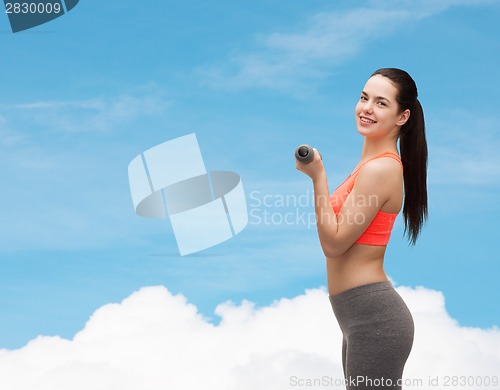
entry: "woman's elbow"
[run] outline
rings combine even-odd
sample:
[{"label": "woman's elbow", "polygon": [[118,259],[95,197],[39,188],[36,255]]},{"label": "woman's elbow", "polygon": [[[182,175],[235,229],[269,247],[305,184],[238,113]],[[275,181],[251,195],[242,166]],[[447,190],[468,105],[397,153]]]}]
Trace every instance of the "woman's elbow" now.
[{"label": "woman's elbow", "polygon": [[337,257],[342,255],[346,252],[348,248],[344,248],[340,243],[327,243],[329,244],[322,245],[323,252],[326,257],[329,258]]}]

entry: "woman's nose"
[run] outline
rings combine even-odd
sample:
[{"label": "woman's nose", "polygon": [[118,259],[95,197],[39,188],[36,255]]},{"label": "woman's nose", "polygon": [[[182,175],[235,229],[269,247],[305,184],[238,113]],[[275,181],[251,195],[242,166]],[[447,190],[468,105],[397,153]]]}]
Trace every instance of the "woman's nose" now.
[{"label": "woman's nose", "polygon": [[373,109],[372,103],[369,101],[368,101],[363,105],[363,109],[366,113],[367,112],[371,113]]}]

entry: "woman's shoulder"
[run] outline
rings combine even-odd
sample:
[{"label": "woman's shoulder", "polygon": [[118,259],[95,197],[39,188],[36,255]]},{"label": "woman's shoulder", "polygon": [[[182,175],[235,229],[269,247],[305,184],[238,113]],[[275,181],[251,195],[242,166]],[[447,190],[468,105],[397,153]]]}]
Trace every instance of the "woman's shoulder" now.
[{"label": "woman's shoulder", "polygon": [[355,179],[355,183],[362,182],[364,187],[384,187],[388,189],[394,185],[399,185],[402,178],[402,166],[401,162],[389,156],[383,156],[366,162],[358,171]]},{"label": "woman's shoulder", "polygon": [[383,170],[392,169],[396,169],[401,170],[402,166],[402,162],[399,155],[391,153],[392,154],[387,154],[380,156],[368,161],[364,166],[365,167],[369,166],[376,170],[377,169]]}]

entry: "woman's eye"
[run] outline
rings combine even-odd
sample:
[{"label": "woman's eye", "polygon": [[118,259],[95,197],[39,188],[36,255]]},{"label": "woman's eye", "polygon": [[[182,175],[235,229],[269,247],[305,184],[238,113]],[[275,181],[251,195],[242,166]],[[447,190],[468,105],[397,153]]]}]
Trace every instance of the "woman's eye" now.
[{"label": "woman's eye", "polygon": [[361,95],[360,100],[363,101],[367,100],[366,97],[362,96]]},{"label": "woman's eye", "polygon": [[380,102],[377,104],[384,106],[386,106],[386,104],[382,102]]}]

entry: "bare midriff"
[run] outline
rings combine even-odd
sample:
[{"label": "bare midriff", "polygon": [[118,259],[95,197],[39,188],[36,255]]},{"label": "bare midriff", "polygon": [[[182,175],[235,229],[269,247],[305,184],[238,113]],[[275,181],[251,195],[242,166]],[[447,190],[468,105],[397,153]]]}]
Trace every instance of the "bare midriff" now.
[{"label": "bare midriff", "polygon": [[329,295],[334,296],[352,288],[367,284],[379,282],[390,281],[386,275],[383,267],[384,257],[386,246],[376,246],[360,244],[355,244],[343,254],[338,257],[326,257],[327,277]]}]

